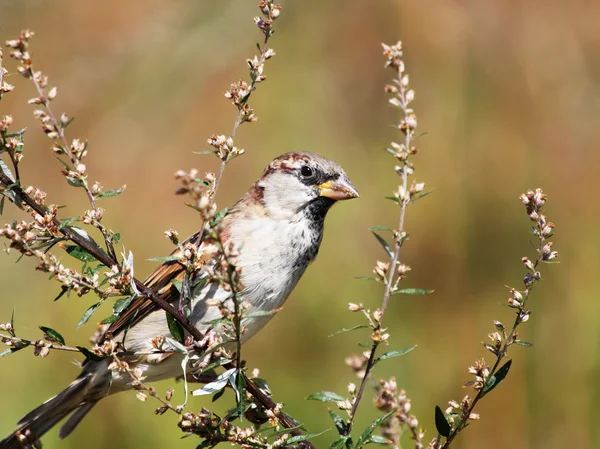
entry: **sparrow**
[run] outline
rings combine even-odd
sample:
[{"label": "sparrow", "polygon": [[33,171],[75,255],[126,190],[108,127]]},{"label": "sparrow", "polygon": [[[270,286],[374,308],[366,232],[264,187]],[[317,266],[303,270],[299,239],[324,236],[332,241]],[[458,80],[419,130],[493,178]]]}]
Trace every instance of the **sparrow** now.
[{"label": "sparrow", "polygon": [[[235,263],[240,272],[240,290],[238,300],[248,304],[249,312],[273,312],[281,308],[311,262],[316,258],[322,240],[326,213],[337,201],[357,198],[359,194],[341,167],[334,162],[318,155],[306,152],[291,152],[278,157],[269,164],[261,176],[235,205],[228,210],[222,222],[221,241],[240,249]],[[59,431],[59,438],[65,438],[70,434],[97,402],[108,395],[131,389],[131,376],[109,368],[111,357],[99,361],[85,360],[81,373],[68,387],[29,413],[19,421],[17,430],[0,442],[0,449],[16,449],[37,444],[39,438],[66,417],[71,415]],[[156,353],[152,340],[159,336],[171,336],[165,312],[147,298],[140,297],[135,299],[108,328],[105,335],[110,335],[131,353],[146,354],[120,357],[132,367],[141,371],[147,382],[176,377],[182,373],[182,355],[174,352]],[[216,327],[209,323],[223,317],[218,305],[230,300],[231,293],[216,281],[199,283],[191,290],[188,319],[203,333]],[[145,281],[145,286],[175,305],[181,299],[175,284],[182,281],[187,268],[175,258],[156,268]],[[254,313],[252,318],[244,318],[243,325],[246,331],[242,337],[242,344],[257,332],[273,317],[271,313]],[[203,235],[199,231],[186,241],[197,243]],[[200,253],[208,244],[200,242]]]}]

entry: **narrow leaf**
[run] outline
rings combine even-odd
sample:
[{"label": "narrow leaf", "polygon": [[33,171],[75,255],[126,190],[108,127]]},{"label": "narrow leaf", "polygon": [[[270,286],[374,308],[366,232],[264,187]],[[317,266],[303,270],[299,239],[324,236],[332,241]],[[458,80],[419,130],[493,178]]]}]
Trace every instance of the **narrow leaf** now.
[{"label": "narrow leaf", "polygon": [[77,259],[84,262],[90,262],[95,261],[95,257],[90,254],[77,245],[69,245],[65,247],[65,250],[68,254]]},{"label": "narrow leaf", "polygon": [[363,432],[360,436],[357,442],[357,447],[359,447],[366,443],[370,438],[376,429],[389,417],[397,411],[393,410],[375,419]]},{"label": "narrow leaf", "polygon": [[377,444],[388,445],[392,444],[392,441],[382,436],[378,435],[371,435],[367,441],[365,442],[368,443],[373,443]]},{"label": "narrow leaf", "polygon": [[532,347],[533,345],[534,344],[529,342],[518,340],[513,343],[524,347]]},{"label": "narrow leaf", "polygon": [[213,150],[203,150],[195,152],[195,154],[204,155],[214,155],[215,153],[215,151]]},{"label": "narrow leaf", "polygon": [[343,437],[333,442],[329,447],[329,449],[343,449],[350,437],[346,436]]},{"label": "narrow leaf", "polygon": [[285,441],[285,445],[287,445],[304,441],[317,437],[325,433],[331,429],[327,429],[323,431],[318,433],[314,433],[301,435],[294,436],[290,438]]},{"label": "narrow leaf", "polygon": [[15,182],[15,178],[12,172],[8,166],[1,160],[0,161],[0,171],[2,171],[6,177],[7,176],[13,183]]},{"label": "narrow leaf", "polygon": [[117,196],[121,194],[125,189],[125,186],[122,187],[114,190],[109,190],[102,193],[97,196],[98,199],[107,198]]},{"label": "narrow leaf", "polygon": [[164,262],[175,261],[180,259],[182,257],[179,255],[169,255],[171,256],[159,257],[151,258],[145,260],[151,261],[162,262]]},{"label": "narrow leaf", "polygon": [[108,317],[101,321],[101,324],[111,324],[118,320],[119,319],[119,315],[112,315]]},{"label": "narrow leaf", "polygon": [[401,350],[391,351],[385,353],[378,357],[374,362],[375,363],[395,357],[401,356],[406,354],[411,351],[417,347],[417,345],[415,345]]},{"label": "narrow leaf", "polygon": [[412,197],[410,202],[413,203],[422,198],[428,195],[433,192],[433,190],[429,190],[431,191],[424,192],[417,194]]},{"label": "narrow leaf", "polygon": [[179,293],[181,293],[183,288],[183,286],[182,282],[176,279],[173,279],[171,282],[172,284],[176,289]]},{"label": "narrow leaf", "polygon": [[193,391],[191,395],[195,396],[213,394],[223,389],[230,381],[234,377],[236,372],[236,367],[226,371],[218,376],[215,381],[206,384],[203,388]]},{"label": "narrow leaf", "polygon": [[305,399],[310,400],[316,400],[324,402],[338,402],[343,401],[346,399],[341,396],[335,393],[331,392],[322,392],[320,393],[315,393],[310,395]]},{"label": "narrow leaf", "polygon": [[99,301],[99,302],[89,307],[85,312],[81,318],[76,327],[80,327],[87,323],[87,322],[91,316],[102,303],[102,301]]},{"label": "narrow leaf", "polygon": [[227,214],[228,210],[227,208],[224,209],[216,213],[211,222],[211,225],[214,226],[220,222],[225,216]]},{"label": "narrow leaf", "polygon": [[509,360],[499,369],[497,371],[489,380],[486,386],[483,391],[484,395],[488,393],[498,386],[505,378],[509,371],[513,360]]},{"label": "narrow leaf", "polygon": [[447,438],[451,432],[451,427],[446,418],[443,412],[439,406],[435,406],[435,423],[438,433],[442,436]]},{"label": "narrow leaf", "polygon": [[361,280],[366,280],[378,282],[381,282],[380,279],[374,277],[366,276],[355,276],[354,279]]},{"label": "narrow leaf", "polygon": [[18,351],[22,349],[27,346],[24,346],[20,348],[15,347],[9,348],[1,352],[0,353],[0,358],[7,356]]},{"label": "narrow leaf", "polygon": [[373,231],[371,232],[382,246],[390,258],[393,258],[393,253],[389,245],[380,235]]},{"label": "narrow leaf", "polygon": [[117,299],[114,304],[113,307],[113,314],[118,315],[123,311],[130,305],[134,298],[133,296],[129,296],[131,297]]},{"label": "narrow leaf", "polygon": [[375,226],[370,228],[371,231],[387,231],[394,232],[394,230],[386,226]]},{"label": "narrow leaf", "polygon": [[433,293],[436,290],[430,289],[406,288],[405,289],[397,290],[391,294],[393,295],[401,294],[414,295],[424,295]]},{"label": "narrow leaf", "polygon": [[363,328],[367,328],[370,326],[366,325],[357,325],[350,328],[344,328],[337,331],[330,335],[328,336],[331,337],[332,337],[339,334],[352,331]]},{"label": "narrow leaf", "polygon": [[387,196],[389,197],[385,197],[385,199],[392,201],[398,204],[400,204],[400,200],[398,198],[391,196]]},{"label": "narrow leaf", "polygon": [[58,230],[60,230],[64,228],[65,226],[69,226],[70,224],[79,220],[81,218],[78,216],[74,217],[67,218],[62,220],[60,226],[59,224]]},{"label": "narrow leaf", "polygon": [[329,414],[333,421],[336,427],[336,429],[339,435],[343,435],[346,431],[346,423],[341,416],[340,416],[334,411],[332,410],[328,410]]},{"label": "narrow leaf", "polygon": [[91,361],[98,362],[102,361],[104,358],[98,355],[86,348],[81,346],[76,346],[76,347],[86,358],[87,359]]},{"label": "narrow leaf", "polygon": [[47,339],[62,344],[60,345],[65,345],[65,341],[61,334],[55,330],[51,328],[43,326],[39,326],[39,327],[45,335]]},{"label": "narrow leaf", "polygon": [[172,338],[171,338],[167,336],[166,340],[170,345],[175,352],[186,355],[186,357],[188,353],[188,349],[182,344]]},{"label": "narrow leaf", "polygon": [[169,312],[165,312],[167,320],[169,331],[176,341],[183,343],[185,337],[184,330],[182,326]]}]

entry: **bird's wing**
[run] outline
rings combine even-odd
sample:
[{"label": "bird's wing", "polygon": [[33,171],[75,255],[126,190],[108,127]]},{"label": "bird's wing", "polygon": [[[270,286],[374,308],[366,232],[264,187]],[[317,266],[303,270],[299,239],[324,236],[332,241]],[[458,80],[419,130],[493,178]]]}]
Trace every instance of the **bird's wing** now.
[{"label": "bird's wing", "polygon": [[[148,288],[168,302],[173,302],[179,299],[180,293],[172,282],[175,281],[183,282],[186,269],[178,260],[172,260],[159,265],[148,277],[144,283]],[[105,336],[110,333],[114,336],[133,326],[158,308],[154,302],[144,297],[141,297],[134,300],[121,314],[118,319],[111,324],[105,333]],[[200,237],[200,233],[196,233],[186,240],[184,244],[188,242],[196,243]],[[177,249],[170,255],[175,256],[181,253],[181,249]]]}]

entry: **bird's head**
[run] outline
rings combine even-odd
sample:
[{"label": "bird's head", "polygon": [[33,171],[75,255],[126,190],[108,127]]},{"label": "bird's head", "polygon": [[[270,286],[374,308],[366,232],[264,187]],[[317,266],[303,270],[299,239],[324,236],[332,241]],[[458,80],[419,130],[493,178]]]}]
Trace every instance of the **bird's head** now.
[{"label": "bird's head", "polygon": [[315,154],[304,152],[291,152],[278,157],[271,162],[255,185],[255,191],[261,198],[266,214],[274,218],[291,219],[300,215],[307,215],[311,218],[322,220],[329,209],[336,201],[345,200],[359,197],[358,192],[352,184],[344,171],[337,163]]}]

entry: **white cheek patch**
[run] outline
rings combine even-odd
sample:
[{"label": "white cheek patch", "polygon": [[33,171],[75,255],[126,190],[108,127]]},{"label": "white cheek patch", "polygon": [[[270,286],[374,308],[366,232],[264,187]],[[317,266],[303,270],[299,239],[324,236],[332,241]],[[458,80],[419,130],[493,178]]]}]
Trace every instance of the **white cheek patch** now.
[{"label": "white cheek patch", "polygon": [[264,190],[263,202],[267,210],[270,217],[276,219],[291,219],[309,202],[316,197],[313,188],[304,184],[293,175],[285,173],[274,173],[269,176],[268,182],[260,183]]}]

